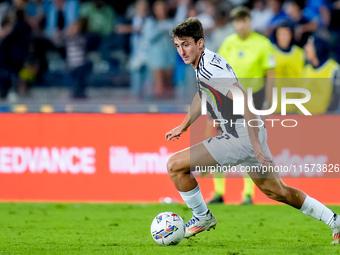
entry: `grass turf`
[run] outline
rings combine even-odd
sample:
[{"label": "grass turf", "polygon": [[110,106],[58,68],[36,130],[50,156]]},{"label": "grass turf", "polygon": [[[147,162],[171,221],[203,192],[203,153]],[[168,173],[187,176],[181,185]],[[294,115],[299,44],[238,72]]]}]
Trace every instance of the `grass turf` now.
[{"label": "grass turf", "polygon": [[[179,214],[187,221],[191,216],[191,212],[184,204],[64,204],[42,203],[0,203],[0,254],[172,254],[281,254],[340,254],[340,245],[330,245],[332,238],[330,228],[324,224],[304,215],[299,211],[284,205],[260,205],[248,206],[226,205],[210,205],[211,209],[218,221],[216,230],[202,233],[188,240],[184,239],[178,246],[159,246],[151,239],[150,228],[151,221],[158,213],[164,211],[173,211]],[[340,212],[340,207],[330,206],[335,211]]]}]

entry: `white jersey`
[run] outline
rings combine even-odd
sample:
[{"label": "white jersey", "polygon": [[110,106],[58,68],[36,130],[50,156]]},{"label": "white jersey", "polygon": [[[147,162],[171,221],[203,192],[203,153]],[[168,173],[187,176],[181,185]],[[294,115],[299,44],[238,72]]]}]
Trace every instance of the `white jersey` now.
[{"label": "white jersey", "polygon": [[[232,166],[241,164],[245,167],[252,166],[262,167],[255,157],[254,151],[250,140],[247,125],[243,116],[233,114],[233,101],[226,96],[229,90],[230,86],[239,81],[238,80],[232,68],[226,60],[216,53],[209,50],[205,49],[200,58],[196,71],[197,84],[200,97],[205,94],[208,110],[213,119],[222,119],[229,122],[220,126],[224,134],[204,140],[203,144],[207,149],[211,156],[221,165]],[[264,152],[268,157],[272,158],[267,142],[267,135],[266,130],[263,126],[259,128],[258,137]]]},{"label": "white jersey", "polygon": [[195,70],[196,74],[198,91],[201,98],[203,93],[206,93],[205,97],[207,102],[207,110],[213,119],[222,119],[228,121],[228,123],[220,126],[223,132],[227,132],[238,138],[238,134],[234,125],[230,126],[231,120],[233,124],[239,119],[243,119],[243,116],[239,115],[233,115],[233,100],[232,100],[226,96],[229,90],[228,86],[232,85],[238,81],[236,74],[228,62],[218,54],[206,49],[205,49],[201,56],[197,67]]}]

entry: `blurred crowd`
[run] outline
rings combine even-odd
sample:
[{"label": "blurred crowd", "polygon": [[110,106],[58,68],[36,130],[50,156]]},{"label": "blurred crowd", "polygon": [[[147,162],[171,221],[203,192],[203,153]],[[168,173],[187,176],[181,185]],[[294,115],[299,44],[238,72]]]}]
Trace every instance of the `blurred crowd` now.
[{"label": "blurred crowd", "polygon": [[[58,82],[70,88],[70,97],[75,98],[87,98],[86,88],[89,84],[89,77],[95,73],[102,77],[112,74],[119,76],[125,74],[128,78],[127,86],[130,90],[131,98],[171,98],[188,93],[190,82],[195,77],[192,67],[185,65],[176,52],[168,32],[187,17],[197,17],[202,23],[205,30],[205,47],[217,53],[226,37],[236,32],[229,15],[231,10],[238,6],[247,6],[251,11],[251,29],[270,39],[273,45],[277,44],[276,31],[284,22],[293,34],[289,43],[303,48],[312,36],[319,38],[326,44],[323,58],[331,58],[340,63],[340,0],[187,0],[149,1],[145,0],[127,1],[118,5],[117,1],[94,0],[83,1],[77,0],[1,0],[0,8],[0,96],[5,99],[10,92],[22,96],[28,95],[31,86],[47,86],[51,81],[51,75],[58,73]],[[91,86],[103,86],[94,82]],[[123,7],[117,11],[117,5]],[[110,84],[115,87],[122,84]]]}]

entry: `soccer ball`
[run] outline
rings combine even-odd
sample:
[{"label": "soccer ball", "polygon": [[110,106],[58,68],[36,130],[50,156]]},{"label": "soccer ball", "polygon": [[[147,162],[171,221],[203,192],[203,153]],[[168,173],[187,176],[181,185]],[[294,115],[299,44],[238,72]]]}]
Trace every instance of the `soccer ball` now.
[{"label": "soccer ball", "polygon": [[162,212],[156,216],[152,222],[151,227],[151,234],[153,238],[158,244],[163,245],[175,245],[179,243],[184,237],[185,231],[185,224],[183,220],[180,216],[175,213],[171,212]]}]

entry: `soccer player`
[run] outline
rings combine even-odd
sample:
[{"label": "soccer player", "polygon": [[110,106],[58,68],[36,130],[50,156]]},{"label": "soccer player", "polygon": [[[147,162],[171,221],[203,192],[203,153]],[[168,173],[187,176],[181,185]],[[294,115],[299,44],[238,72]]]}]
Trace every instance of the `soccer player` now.
[{"label": "soccer player", "polygon": [[[271,155],[267,143],[267,134],[264,126],[258,127],[239,125],[242,121],[247,124],[250,119],[258,119],[259,117],[250,112],[247,106],[247,95],[228,62],[219,55],[209,50],[204,47],[204,35],[202,26],[198,18],[190,18],[175,27],[171,32],[177,51],[185,63],[193,66],[196,72],[198,91],[194,98],[189,112],[179,126],[166,133],[165,137],[168,142],[178,139],[201,114],[201,98],[207,98],[207,109],[213,118],[225,119],[239,124],[227,125],[220,125],[223,132],[222,136],[213,137],[179,152],[171,156],[167,164],[168,173],[170,177],[185,203],[193,212],[193,216],[186,224],[185,238],[189,238],[201,232],[215,228],[217,222],[204,201],[198,183],[191,173],[192,166],[233,165],[241,164],[245,166],[273,166]],[[332,228],[334,243],[340,243],[340,217],[324,205],[301,191],[286,185],[276,172],[261,173],[251,171],[250,176],[259,189],[270,198],[287,204],[318,220],[325,222]],[[233,115],[233,92],[240,89],[244,97],[244,115]]]}]

